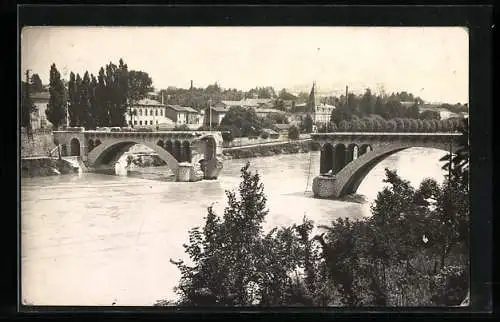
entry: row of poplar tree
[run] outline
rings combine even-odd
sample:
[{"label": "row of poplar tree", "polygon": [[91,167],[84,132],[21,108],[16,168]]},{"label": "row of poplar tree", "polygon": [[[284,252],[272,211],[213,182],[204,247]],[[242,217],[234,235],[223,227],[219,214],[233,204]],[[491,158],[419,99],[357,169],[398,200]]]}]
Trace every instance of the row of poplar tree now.
[{"label": "row of poplar tree", "polygon": [[70,127],[82,126],[88,129],[104,126],[126,126],[125,116],[128,111],[128,107],[132,102],[143,98],[152,88],[152,80],[146,72],[130,70],[121,58],[117,66],[111,62],[100,69],[96,77],[87,71],[82,75],[71,72],[66,86],[55,64],[51,65],[49,87],[50,97],[46,112],[47,119],[56,128],[66,123],[66,107],[68,114]]}]

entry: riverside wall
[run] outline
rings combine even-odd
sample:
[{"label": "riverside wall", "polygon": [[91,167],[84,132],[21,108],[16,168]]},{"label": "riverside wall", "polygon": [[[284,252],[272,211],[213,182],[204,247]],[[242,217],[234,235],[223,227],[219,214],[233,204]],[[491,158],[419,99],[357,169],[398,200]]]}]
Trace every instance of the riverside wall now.
[{"label": "riverside wall", "polygon": [[48,156],[49,151],[56,147],[53,141],[53,137],[51,131],[48,130],[44,131],[40,130],[36,130],[33,134],[32,139],[28,137],[24,130],[20,133],[20,151],[21,157],[46,156]]}]

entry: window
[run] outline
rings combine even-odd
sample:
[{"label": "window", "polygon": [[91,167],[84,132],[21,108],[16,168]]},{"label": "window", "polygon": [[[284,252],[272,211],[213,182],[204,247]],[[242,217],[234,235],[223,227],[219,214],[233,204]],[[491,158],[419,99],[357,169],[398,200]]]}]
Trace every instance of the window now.
[{"label": "window", "polygon": [[160,112],[160,116],[163,116],[163,109],[161,109]]},{"label": "window", "polygon": [[129,125],[132,126],[132,121],[129,121]]},{"label": "window", "polygon": [[143,120],[139,121],[139,125],[142,125],[142,121]]},{"label": "window", "polygon": [[156,124],[158,125],[158,120],[156,120]]},{"label": "window", "polygon": [[142,114],[142,109],[139,109],[139,116],[142,116],[143,112]]},{"label": "window", "polygon": [[150,116],[153,116],[153,110],[151,108],[150,112]]},{"label": "window", "polygon": [[134,120],[134,125],[137,125],[137,120]]},{"label": "window", "polygon": [[153,125],[153,121],[151,119],[150,121],[150,125]]},{"label": "window", "polygon": [[158,116],[158,110],[155,110],[155,116]]}]

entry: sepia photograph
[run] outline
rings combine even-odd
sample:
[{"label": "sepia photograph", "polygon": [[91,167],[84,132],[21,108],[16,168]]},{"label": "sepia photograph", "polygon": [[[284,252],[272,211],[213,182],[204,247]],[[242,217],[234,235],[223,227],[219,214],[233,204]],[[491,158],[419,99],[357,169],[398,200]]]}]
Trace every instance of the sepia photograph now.
[{"label": "sepia photograph", "polygon": [[469,157],[469,37],[467,27],[194,27],[28,26],[20,31],[19,93],[20,211],[20,301],[23,306],[190,307],[466,307],[470,306]]}]

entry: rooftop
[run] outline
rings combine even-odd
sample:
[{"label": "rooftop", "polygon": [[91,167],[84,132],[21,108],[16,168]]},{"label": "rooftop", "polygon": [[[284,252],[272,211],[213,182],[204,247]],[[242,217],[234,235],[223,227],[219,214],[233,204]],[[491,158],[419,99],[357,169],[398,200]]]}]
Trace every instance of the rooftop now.
[{"label": "rooftop", "polygon": [[47,91],[43,91],[45,92],[37,92],[31,93],[30,97],[31,97],[32,100],[44,100],[48,101],[50,98],[50,93]]},{"label": "rooftop", "polygon": [[211,106],[211,110],[217,112],[227,112],[228,110],[229,109],[223,106]]},{"label": "rooftop", "polygon": [[274,127],[279,130],[286,130],[292,126],[292,124],[274,124]]},{"label": "rooftop", "polygon": [[277,109],[265,108],[261,108],[256,110],[256,113],[275,113],[284,114],[286,113],[282,111]]},{"label": "rooftop", "polygon": [[133,105],[150,106],[164,106],[166,105],[162,104],[158,101],[148,98],[144,98],[134,103]]},{"label": "rooftop", "polygon": [[168,105],[166,106],[176,111],[180,112],[197,113],[198,113],[198,111],[190,107],[183,106],[177,105]]}]

